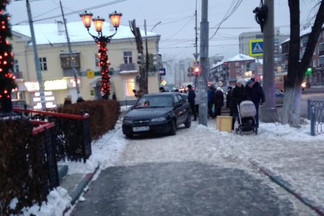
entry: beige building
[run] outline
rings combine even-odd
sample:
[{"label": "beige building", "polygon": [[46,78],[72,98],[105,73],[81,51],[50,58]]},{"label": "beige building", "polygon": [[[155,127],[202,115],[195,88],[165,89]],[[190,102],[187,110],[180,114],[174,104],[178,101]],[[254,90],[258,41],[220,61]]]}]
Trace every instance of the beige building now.
[{"label": "beige building", "polygon": [[[44,92],[47,107],[55,107],[63,103],[65,96],[72,95],[72,101],[75,102],[78,96],[77,94],[73,68],[71,67],[69,51],[64,26],[62,22],[58,22],[53,24],[34,24],[35,34],[39,60],[40,60],[41,74],[44,86]],[[138,57],[135,39],[128,26],[119,26],[117,33],[107,45],[111,76],[111,86],[110,99],[113,93],[115,93],[118,101],[132,100],[136,99],[132,91],[134,89],[138,89],[138,84],[139,66],[137,62]],[[101,80],[98,54],[98,46],[93,38],[90,36],[81,21],[67,23],[68,32],[71,43],[73,57],[80,93],[85,100],[90,100],[101,99]],[[24,26],[13,26],[12,31],[13,35],[11,43],[15,57],[14,66],[14,74],[16,75],[18,87],[13,93],[13,97],[17,100],[25,100],[27,104],[35,108],[41,108],[38,79],[35,67],[35,60],[29,25]],[[151,32],[147,32],[148,48],[148,54],[157,55],[160,36]],[[159,88],[159,83],[158,72],[149,72],[148,84],[150,93],[158,92]],[[103,29],[103,35],[111,35],[115,32],[107,22]],[[145,34],[142,30],[143,44],[145,51]],[[93,35],[98,35],[91,26],[90,31]]]}]

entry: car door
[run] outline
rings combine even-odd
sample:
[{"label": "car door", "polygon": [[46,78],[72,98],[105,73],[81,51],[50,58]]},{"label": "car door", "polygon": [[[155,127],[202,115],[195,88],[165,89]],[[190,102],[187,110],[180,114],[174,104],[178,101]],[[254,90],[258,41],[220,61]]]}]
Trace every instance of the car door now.
[{"label": "car door", "polygon": [[174,95],[175,106],[174,111],[175,109],[175,113],[177,120],[177,124],[179,125],[185,122],[185,121],[187,117],[187,112],[185,104],[180,94],[175,94],[177,95]]}]

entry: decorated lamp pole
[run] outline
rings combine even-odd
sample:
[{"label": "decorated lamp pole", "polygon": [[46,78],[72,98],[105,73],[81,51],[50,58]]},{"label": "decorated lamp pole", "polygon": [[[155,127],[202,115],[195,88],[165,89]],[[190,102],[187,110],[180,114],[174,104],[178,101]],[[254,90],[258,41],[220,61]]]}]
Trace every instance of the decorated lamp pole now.
[{"label": "decorated lamp pole", "polygon": [[12,112],[11,94],[12,90],[16,85],[14,80],[15,78],[10,72],[13,66],[13,60],[14,60],[13,56],[12,47],[7,39],[7,38],[12,36],[9,21],[10,18],[8,14],[5,13],[6,6],[9,2],[9,0],[0,0],[0,48],[1,46],[0,53],[0,113],[8,113]]},{"label": "decorated lamp pole", "polygon": [[[109,98],[110,90],[110,82],[109,65],[109,61],[107,53],[107,45],[111,40],[111,39],[117,32],[117,30],[120,24],[120,21],[122,14],[115,11],[114,13],[109,15],[110,18],[115,30],[114,34],[108,36],[104,36],[102,32],[103,25],[105,20],[104,19],[99,17],[92,19],[93,14],[91,13],[87,13],[86,11],[82,14],[80,14],[81,20],[82,18],[83,23],[89,34],[90,35],[94,38],[96,43],[97,43],[99,48],[98,55],[100,59],[101,75],[101,81],[102,87],[101,89],[102,93],[102,97],[103,99],[107,99]],[[95,28],[98,34],[97,36],[91,34],[89,30],[91,26],[91,21],[95,22],[94,23]]]}]

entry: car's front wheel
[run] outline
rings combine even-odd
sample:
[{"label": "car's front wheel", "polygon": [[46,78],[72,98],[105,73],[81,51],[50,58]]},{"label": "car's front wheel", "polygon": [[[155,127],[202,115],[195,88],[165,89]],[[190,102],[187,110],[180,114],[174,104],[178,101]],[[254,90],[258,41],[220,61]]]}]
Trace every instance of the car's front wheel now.
[{"label": "car's front wheel", "polygon": [[127,133],[124,135],[128,138],[133,138],[134,137],[133,133]]}]

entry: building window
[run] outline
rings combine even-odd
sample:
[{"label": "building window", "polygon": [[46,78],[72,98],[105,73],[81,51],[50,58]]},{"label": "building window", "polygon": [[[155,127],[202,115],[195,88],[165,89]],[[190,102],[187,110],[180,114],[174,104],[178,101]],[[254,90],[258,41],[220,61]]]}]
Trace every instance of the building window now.
[{"label": "building window", "polygon": [[96,67],[100,67],[100,59],[98,53],[96,53],[95,56],[95,65]]},{"label": "building window", "polygon": [[132,52],[130,51],[126,51],[128,52],[124,52],[124,58],[123,56],[124,60],[124,64],[133,63],[132,58]]},{"label": "building window", "polygon": [[46,57],[41,57],[43,58],[39,58],[40,66],[41,71],[47,71],[47,62]]},{"label": "building window", "polygon": [[[60,54],[61,63],[61,67],[64,69],[67,69],[72,68],[70,57],[70,54],[67,54],[63,53],[65,54]],[[80,66],[80,58],[79,53],[72,53],[72,59],[74,64],[74,68],[75,67],[79,68]]]},{"label": "building window", "polygon": [[135,89],[135,79],[133,78],[128,78],[124,80],[124,84],[125,96],[134,96],[133,90]]},{"label": "building window", "polygon": [[237,67],[241,66],[239,64],[239,62],[235,62],[235,66]]},{"label": "building window", "polygon": [[19,67],[18,60],[16,59],[14,60],[13,71],[17,73],[18,71],[19,73]]}]

